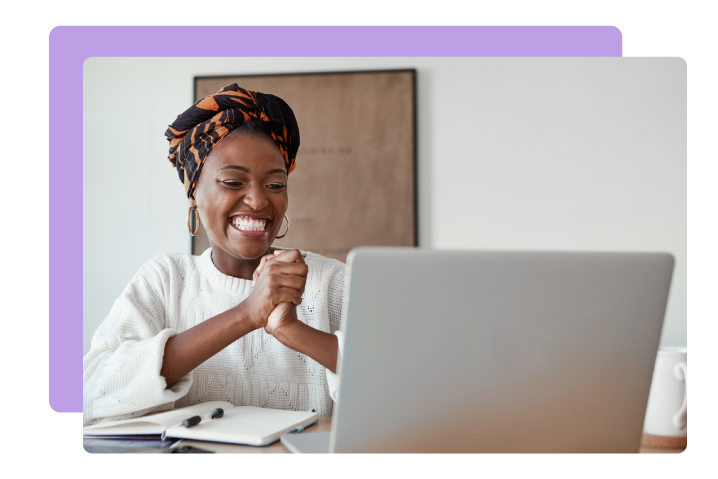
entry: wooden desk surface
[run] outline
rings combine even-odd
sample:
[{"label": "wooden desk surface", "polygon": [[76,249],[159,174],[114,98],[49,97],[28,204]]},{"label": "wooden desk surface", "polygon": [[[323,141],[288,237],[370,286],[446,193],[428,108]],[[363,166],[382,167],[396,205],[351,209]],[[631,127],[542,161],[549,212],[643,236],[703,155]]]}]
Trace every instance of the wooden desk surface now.
[{"label": "wooden desk surface", "polygon": [[[197,441],[183,440],[180,445],[190,445],[201,449],[208,450],[218,453],[289,453],[288,449],[278,441],[268,446],[261,447],[236,445],[221,443]],[[318,422],[309,427],[307,427],[303,433],[331,431],[331,417],[320,417]],[[680,453],[684,449],[662,449],[645,447],[641,446],[639,453]]]}]

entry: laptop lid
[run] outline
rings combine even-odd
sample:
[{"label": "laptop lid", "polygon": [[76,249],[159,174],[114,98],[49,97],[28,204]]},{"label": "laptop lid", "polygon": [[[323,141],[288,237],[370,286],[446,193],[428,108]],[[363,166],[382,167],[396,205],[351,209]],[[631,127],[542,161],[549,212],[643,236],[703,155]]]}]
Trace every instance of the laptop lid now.
[{"label": "laptop lid", "polygon": [[345,339],[341,364],[339,402],[335,405],[330,452],[638,452],[652,373],[661,332],[673,266],[673,256],[659,253],[592,253],[441,251],[409,248],[357,248],[348,257],[349,292],[343,324]]}]

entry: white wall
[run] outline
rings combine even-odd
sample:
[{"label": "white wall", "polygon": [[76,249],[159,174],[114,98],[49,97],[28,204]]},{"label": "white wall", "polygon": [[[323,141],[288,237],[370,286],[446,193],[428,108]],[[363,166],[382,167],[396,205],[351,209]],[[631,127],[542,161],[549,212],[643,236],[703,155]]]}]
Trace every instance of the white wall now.
[{"label": "white wall", "polygon": [[168,146],[163,134],[168,124],[192,103],[193,76],[207,75],[417,68],[419,227],[421,246],[444,248],[669,251],[677,258],[661,345],[686,345],[686,66],[681,59],[588,58],[90,58],[84,66],[84,245],[84,352],[89,351],[90,338],[134,273],[152,256],[166,252],[190,252],[185,223],[188,202],[176,173],[166,158]]}]

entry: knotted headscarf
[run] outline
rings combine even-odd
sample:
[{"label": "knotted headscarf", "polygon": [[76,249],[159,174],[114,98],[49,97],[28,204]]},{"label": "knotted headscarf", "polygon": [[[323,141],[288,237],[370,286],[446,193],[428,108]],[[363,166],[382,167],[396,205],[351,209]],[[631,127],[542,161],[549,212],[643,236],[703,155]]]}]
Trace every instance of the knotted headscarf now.
[{"label": "knotted headscarf", "polygon": [[170,143],[168,159],[177,170],[189,198],[193,194],[203,165],[213,148],[230,132],[243,123],[255,119],[261,120],[267,126],[285,161],[285,166],[288,174],[295,169],[295,160],[300,141],[298,126],[292,110],[284,100],[273,95],[247,90],[235,84],[231,84],[214,94],[201,99],[180,115],[168,128],[165,135]]}]

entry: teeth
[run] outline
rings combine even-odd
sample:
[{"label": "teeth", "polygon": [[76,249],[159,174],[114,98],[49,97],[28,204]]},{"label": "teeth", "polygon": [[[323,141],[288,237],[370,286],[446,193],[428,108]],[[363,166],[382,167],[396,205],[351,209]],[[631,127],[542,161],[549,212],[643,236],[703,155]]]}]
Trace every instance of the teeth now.
[{"label": "teeth", "polygon": [[266,219],[255,219],[244,217],[238,217],[234,220],[233,224],[242,230],[247,231],[264,231],[266,224]]}]

